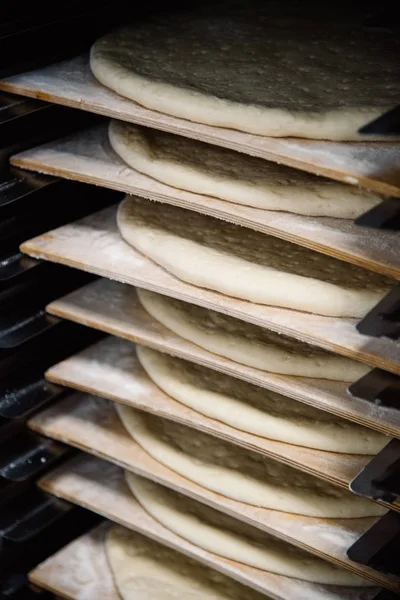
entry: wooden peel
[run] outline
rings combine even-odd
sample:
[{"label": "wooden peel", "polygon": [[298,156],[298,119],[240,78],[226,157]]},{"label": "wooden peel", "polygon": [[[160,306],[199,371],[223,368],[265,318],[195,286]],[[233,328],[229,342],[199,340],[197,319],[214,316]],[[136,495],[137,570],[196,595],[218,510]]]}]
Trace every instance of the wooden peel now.
[{"label": "wooden peel", "polygon": [[101,276],[151,290],[227,314],[232,316],[347,356],[377,367],[400,374],[400,345],[386,338],[377,338],[362,335],[355,330],[356,319],[326,317],[292,310],[266,306],[237,299],[183,282],[172,275],[130,246],[122,240],[116,225],[116,207],[111,207],[21,244],[21,251],[36,258],[41,258],[97,274]]},{"label": "wooden peel", "polygon": [[[321,519],[289,514],[252,506],[227,498],[194,483],[161,464],[148,455],[127,433],[121,423],[112,404],[103,399],[81,394],[74,394],[63,401],[35,416],[29,422],[29,427],[39,433],[64,442],[174,490],[248,523],[271,534],[335,562],[340,563],[360,573],[370,573],[379,578],[383,575],[358,564],[354,563],[347,558],[346,551],[377,519],[373,518],[351,519]],[[400,505],[389,506],[400,511]]]},{"label": "wooden peel", "polygon": [[110,524],[103,524],[75,540],[46,560],[29,573],[29,580],[40,587],[69,600],[121,600],[119,595],[114,585],[112,574],[107,561],[104,544],[104,536]]},{"label": "wooden peel", "polygon": [[[363,600],[374,595],[366,591],[358,591],[354,588],[345,588],[314,584],[269,573],[228,560],[200,549],[174,534],[158,523],[142,508],[130,491],[124,480],[122,470],[103,461],[85,456],[79,456],[42,478],[38,484],[46,491],[95,511],[120,524],[177,550],[233,578],[278,600],[286,600],[291,597],[300,600]],[[347,564],[341,563],[342,566],[358,572],[363,576],[387,587],[393,587],[393,581],[379,573],[347,560]],[[311,524],[296,525],[300,518],[295,515],[287,515],[287,528],[290,522],[295,530],[303,528],[314,531],[316,539],[320,534],[328,539],[328,531],[332,534],[334,530],[325,522],[328,530],[324,529],[323,522]],[[274,513],[279,524],[283,513]],[[339,537],[331,535],[329,539]],[[353,529],[353,536],[357,535]]]},{"label": "wooden peel", "polygon": [[52,367],[46,374],[46,378],[51,382],[115,401],[191,427],[245,448],[257,452],[341,486],[347,489],[354,477],[362,470],[372,457],[323,451],[271,440],[236,429],[214,419],[205,416],[181,404],[166,394],[152,382],[138,360],[134,344],[117,338],[109,337]]},{"label": "wooden peel", "polygon": [[399,167],[400,147],[397,142],[359,142],[355,143],[318,141],[293,138],[269,138],[195,123],[146,109],[133,102],[118,95],[100,84],[91,73],[87,56],[82,56],[47,67],[14,76],[0,82],[0,89],[6,91],[72,107],[163,130],[225,147],[352,184],[356,184],[387,195],[400,195],[400,171]]},{"label": "wooden peel", "polygon": [[22,168],[102,186],[203,213],[269,234],[358,265],[400,279],[400,262],[399,243],[397,232],[376,230],[372,236],[369,229],[355,225],[352,220],[321,217],[309,217],[282,212],[261,210],[174,188],[159,182],[128,167],[115,153],[108,142],[107,124],[103,124],[73,135],[23,152],[12,157],[11,164]]},{"label": "wooden peel", "polygon": [[100,279],[50,304],[47,308],[51,314],[151,347],[266,388],[372,428],[395,437],[400,437],[400,415],[398,410],[378,407],[358,398],[351,398],[347,391],[347,384],[342,382],[281,375],[246,366],[212,353],[176,335],[156,321],[143,309],[133,287],[104,279]]}]

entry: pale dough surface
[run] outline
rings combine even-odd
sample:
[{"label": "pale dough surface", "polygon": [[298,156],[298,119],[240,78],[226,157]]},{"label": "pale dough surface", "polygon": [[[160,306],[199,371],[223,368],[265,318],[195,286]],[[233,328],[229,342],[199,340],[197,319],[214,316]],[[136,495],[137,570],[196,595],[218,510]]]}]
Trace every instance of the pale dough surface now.
[{"label": "pale dough surface", "polygon": [[112,120],[109,127],[109,139],[114,150],[129,166],[138,171],[173,187],[235,203],[268,210],[283,211],[312,216],[321,216],[354,219],[382,201],[383,197],[378,194],[340,183],[258,158],[195,140],[141,127],[127,122]]},{"label": "pale dough surface", "polygon": [[129,472],[125,472],[127,482],[131,490],[144,509],[163,525],[181,537],[202,548],[225,558],[263,570],[298,579],[324,584],[366,586],[371,584],[358,576],[339,568],[287,543],[272,537],[266,533],[204,505]]},{"label": "pale dough surface", "polygon": [[297,376],[354,382],[371,370],[368,366],[348,358],[342,357],[319,348],[244,321],[201,307],[142,289],[137,289],[139,299],[144,308],[150,315],[176,334],[207,350],[245,365],[266,371]]},{"label": "pale dough surface", "polygon": [[387,436],[323,411],[265,389],[198,365],[164,354],[143,346],[137,346],[137,354],[141,364],[155,384],[169,396],[203,414],[243,431],[291,444],[333,452],[372,455],[377,453],[390,441]]},{"label": "pale dough surface", "polygon": [[180,279],[199,287],[211,289],[227,295],[261,304],[289,308],[323,315],[343,317],[362,317],[383,298],[394,282],[389,278],[272,236],[225,222],[196,212],[127,195],[119,207],[117,217],[119,229],[124,240]]},{"label": "pale dough surface", "polygon": [[312,476],[289,467],[264,456],[171,421],[143,413],[126,406],[117,404],[116,408],[124,426],[137,443],[156,460],[188,479],[208,489],[228,497],[251,505],[314,517],[347,518],[381,515],[387,511],[374,502],[358,497],[346,490],[342,490]]},{"label": "pale dough surface", "polygon": [[119,526],[113,526],[106,534],[106,550],[109,563],[117,590],[123,600],[268,600],[267,597],[242,585],[219,573],[173,550],[159,544],[141,535]]},{"label": "pale dough surface", "polygon": [[223,7],[215,6],[157,15],[114,31],[97,41],[91,49],[91,68],[97,79],[106,86],[148,108],[195,122],[235,129],[256,134],[281,137],[292,136],[320,139],[345,140],[359,139],[358,128],[398,104],[400,89],[399,41],[395,31],[370,31],[362,27],[362,20],[338,26],[307,24],[307,19],[284,18],[278,13],[271,19],[270,3],[247,2]]}]

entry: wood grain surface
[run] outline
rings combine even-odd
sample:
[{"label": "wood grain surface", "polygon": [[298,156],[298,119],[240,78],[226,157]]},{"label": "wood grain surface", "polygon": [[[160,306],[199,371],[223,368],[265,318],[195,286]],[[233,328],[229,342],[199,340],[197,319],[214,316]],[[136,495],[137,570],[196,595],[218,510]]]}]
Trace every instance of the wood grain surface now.
[{"label": "wood grain surface", "polygon": [[400,374],[400,343],[386,338],[376,338],[359,334],[355,328],[356,320],[352,319],[327,317],[286,309],[262,305],[234,298],[187,283],[170,274],[122,240],[116,225],[116,207],[109,207],[78,221],[66,225],[22,244],[21,249],[26,254],[94,273],[101,276],[151,290],[227,314],[232,316],[347,356],[377,367]]},{"label": "wood grain surface", "polygon": [[13,76],[0,82],[0,89],[6,91],[72,107],[163,130],[225,147],[352,184],[356,184],[389,195],[400,195],[400,147],[398,142],[368,142],[346,143],[287,138],[269,138],[195,123],[146,109],[135,103],[118,95],[100,84],[92,75],[89,66],[88,57],[85,55],[40,69]]},{"label": "wood grain surface", "polygon": [[360,423],[395,437],[400,437],[400,414],[398,410],[380,407],[366,401],[350,396],[347,391],[347,384],[342,382],[281,375],[246,366],[212,353],[174,334],[152,318],[140,305],[135,289],[131,286],[104,279],[100,279],[50,304],[47,308],[51,314],[77,322],[191,361],[296,399],[321,409]]},{"label": "wood grain surface", "polygon": [[393,277],[400,278],[400,242],[397,233],[393,231],[377,230],[371,236],[371,229],[354,225],[353,220],[322,217],[309,217],[282,212],[264,210],[240,205],[174,188],[133,170],[120,159],[109,145],[106,123],[93,128],[20,153],[11,158],[11,164],[22,168],[102,186],[203,213],[275,236]]},{"label": "wood grain surface", "polygon": [[206,417],[171,398],[152,382],[138,360],[134,344],[114,337],[109,337],[51,368],[46,374],[47,379],[54,383],[63,385],[121,403],[185,425],[270,457],[289,465],[335,483],[347,489],[351,481],[365,466],[372,457],[323,451],[293,445],[271,440],[236,429],[214,419]]},{"label": "wood grain surface", "polygon": [[[114,466],[90,457],[80,456],[42,478],[39,484],[43,489],[58,496],[86,507],[118,523],[179,551],[214,568],[239,581],[280,600],[294,599],[299,600],[365,600],[373,595],[366,590],[314,584],[273,574],[246,566],[217,556],[197,547],[171,532],[149,515],[136,500],[125,482],[122,470]],[[385,579],[385,586],[389,582]],[[379,579],[383,576],[378,574]]]},{"label": "wood grain surface", "polygon": [[325,519],[305,517],[252,506],[222,496],[192,482],[159,463],[147,454],[129,435],[124,428],[115,410],[109,401],[91,396],[77,393],[36,415],[29,422],[30,428],[39,433],[61,441],[108,461],[208,505],[293,544],[352,570],[373,577],[375,581],[393,584],[394,578],[387,578],[349,560],[346,555],[347,549],[366,531],[376,522],[376,518],[348,519]]},{"label": "wood grain surface", "polygon": [[104,544],[104,536],[110,524],[102,524],[86,534],[78,538],[47,559],[29,573],[29,579],[38,586],[69,600],[121,600],[119,595],[114,585],[112,574],[107,561]]}]

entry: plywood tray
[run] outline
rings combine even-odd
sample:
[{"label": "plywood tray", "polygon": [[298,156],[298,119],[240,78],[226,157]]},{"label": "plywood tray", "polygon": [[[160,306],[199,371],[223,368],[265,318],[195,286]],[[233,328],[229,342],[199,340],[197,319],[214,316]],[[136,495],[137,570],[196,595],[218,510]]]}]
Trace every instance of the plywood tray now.
[{"label": "plywood tray", "polygon": [[97,185],[171,204],[203,213],[278,237],[396,278],[400,278],[400,245],[397,233],[377,229],[372,236],[369,228],[356,226],[351,220],[320,217],[308,217],[282,212],[262,210],[228,202],[207,196],[192,193],[165,185],[128,167],[113,150],[108,142],[107,123],[56,141],[23,152],[12,157],[11,162],[14,166]]},{"label": "plywood tray", "polygon": [[13,76],[0,82],[0,89],[6,91],[93,112],[215,144],[314,173],[365,187],[389,195],[400,195],[400,145],[395,142],[378,142],[343,143],[289,138],[269,138],[216,127],[212,127],[191,122],[146,109],[135,103],[118,95],[97,82],[91,73],[86,55],[40,69]]},{"label": "plywood tray", "polygon": [[398,410],[380,407],[363,400],[347,395],[347,383],[320,379],[285,376],[245,366],[207,351],[173,333],[151,317],[141,306],[134,287],[105,279],[100,279],[50,304],[47,308],[51,314],[119,336],[213,369],[280,393],[329,412],[360,423],[394,437],[400,437],[400,414]]},{"label": "plywood tray", "polygon": [[349,560],[346,555],[347,549],[366,531],[376,522],[376,518],[350,519],[319,519],[290,514],[254,507],[225,497],[197,485],[151,458],[127,433],[111,403],[103,399],[83,394],[74,394],[50,408],[33,417],[28,425],[39,433],[61,441],[104,459],[195,499],[289,542],[311,552],[392,588],[400,590],[397,581]]},{"label": "plywood tray", "polygon": [[265,306],[237,299],[183,282],[170,274],[123,241],[117,229],[116,220],[116,207],[110,207],[85,218],[35,238],[22,244],[21,251],[31,256],[45,259],[97,274],[105,277],[145,288],[228,314],[233,316],[325,348],[387,370],[400,374],[400,343],[386,338],[376,338],[360,335],[355,328],[356,319],[324,317],[287,309]]},{"label": "plywood tray", "polygon": [[[122,470],[103,461],[87,457],[78,457],[44,477],[40,482],[40,486],[49,492],[97,512],[118,523],[179,551],[251,587],[280,600],[291,598],[298,600],[348,600],[353,599],[364,600],[365,587],[361,592],[353,588],[343,588],[313,584],[272,574],[221,558],[206,551],[202,550],[169,531],[150,516],[135,499],[124,480]],[[367,597],[374,596],[367,591]]]},{"label": "plywood tray", "polygon": [[78,538],[36,567],[29,575],[29,579],[38,586],[69,600],[121,600],[119,595],[114,585],[112,574],[107,559],[104,544],[104,536],[110,524],[106,523],[97,527],[88,533]]},{"label": "plywood tray", "polygon": [[47,370],[46,376],[49,381],[133,407],[188,426],[265,455],[332,482],[347,489],[354,478],[366,465],[372,457],[331,452],[305,448],[271,440],[244,432],[202,415],[171,398],[152,382],[138,360],[134,344],[114,337],[105,339]]}]

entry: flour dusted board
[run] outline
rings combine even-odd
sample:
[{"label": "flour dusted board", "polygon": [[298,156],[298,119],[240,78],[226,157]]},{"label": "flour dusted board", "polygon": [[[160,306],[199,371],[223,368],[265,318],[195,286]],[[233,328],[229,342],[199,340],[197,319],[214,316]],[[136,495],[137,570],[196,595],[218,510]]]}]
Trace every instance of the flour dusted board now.
[{"label": "flour dusted board", "polygon": [[119,96],[97,82],[90,71],[87,56],[82,56],[44,68],[13,76],[0,82],[0,90],[28,96],[85,110],[163,130],[223,146],[311,172],[368,188],[389,195],[398,195],[400,191],[399,144],[391,142],[371,143],[367,142],[353,143],[342,143],[306,140],[291,138],[268,138],[215,127],[197,124],[149,110]]},{"label": "flour dusted board", "polygon": [[206,504],[298,546],[361,573],[373,572],[347,559],[346,550],[377,520],[373,518],[357,519],[319,519],[288,514],[250,506],[209,491],[181,476],[156,461],[140,448],[126,432],[110,403],[103,399],[81,394],[76,394],[37,415],[30,420],[29,426],[37,432],[59,440],[120,466]]},{"label": "flour dusted board", "polygon": [[260,210],[173,188],[131,169],[125,165],[112,149],[108,141],[107,125],[103,124],[72,136],[31,149],[16,155],[11,160],[12,164],[23,168],[103,186],[204,213],[276,236],[390,276],[400,278],[400,263],[399,240],[396,232],[375,231],[373,237],[369,229],[354,225],[351,220],[322,217],[307,217],[288,213]]},{"label": "flour dusted board", "polygon": [[[267,573],[210,554],[203,550],[196,548],[160,525],[142,509],[133,496],[124,480],[122,469],[91,457],[79,456],[41,479],[40,486],[46,490],[70,501],[80,504],[124,525],[193,557],[257,589],[263,586],[263,591],[275,598],[283,599],[292,598],[308,600],[321,600],[326,598],[334,600],[355,599],[364,600],[364,596],[353,589],[353,594],[340,593],[338,588],[331,588]],[[328,530],[324,530],[322,522],[311,525],[295,525],[299,518],[295,515],[288,515],[287,527],[301,528],[319,530],[323,536],[332,536],[333,530],[326,521]],[[396,589],[396,584],[377,574],[383,585]],[[367,568],[362,574],[368,578],[376,574]],[[230,565],[232,570],[228,572],[223,570],[223,565]],[[282,584],[282,589],[275,587],[280,580]],[[339,526],[335,537],[340,536],[341,531]],[[347,560],[348,566],[359,566]],[[274,513],[280,521],[281,513]],[[309,597],[302,595],[308,591]],[[357,535],[353,529],[352,536]],[[211,558],[212,562],[205,562]]]},{"label": "flour dusted board", "polygon": [[201,414],[172,399],[163,392],[152,382],[138,361],[134,344],[120,339],[109,337],[51,368],[46,374],[47,379],[52,382],[106,398],[184,424],[260,453],[265,454],[280,461],[334,482],[346,488],[357,473],[361,471],[370,459],[369,457],[314,450],[274,441],[240,431]]},{"label": "flour dusted board", "polygon": [[140,305],[135,289],[131,286],[104,279],[100,279],[50,304],[47,308],[50,313],[154,348],[239,378],[283,394],[332,413],[336,414],[396,437],[400,437],[400,414],[396,409],[381,408],[359,399],[350,397],[347,392],[347,384],[341,382],[280,375],[245,366],[207,351],[179,337],[154,320]]},{"label": "flour dusted board", "polygon": [[42,258],[151,290],[228,314],[232,316],[285,334],[384,369],[400,374],[400,344],[390,340],[363,336],[355,330],[355,319],[338,319],[303,313],[296,311],[264,306],[233,298],[188,284],[171,275],[127,244],[122,240],[116,226],[116,207],[111,207],[26,242],[21,247],[21,251],[36,258]]},{"label": "flour dusted board", "polygon": [[97,527],[88,533],[75,540],[35,568],[29,575],[30,580],[38,586],[69,600],[121,600],[115,587],[110,569],[107,560],[104,544],[104,537],[109,526],[108,523]]}]

